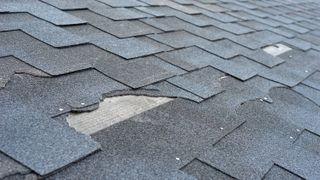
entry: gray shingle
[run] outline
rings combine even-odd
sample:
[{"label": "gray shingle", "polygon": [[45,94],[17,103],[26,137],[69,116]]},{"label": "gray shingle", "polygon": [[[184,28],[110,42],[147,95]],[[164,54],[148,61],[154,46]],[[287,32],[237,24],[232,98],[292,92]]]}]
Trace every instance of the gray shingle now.
[{"label": "gray shingle", "polygon": [[21,29],[21,30],[42,41],[55,47],[62,47],[66,46],[83,44],[88,42],[87,40],[71,33],[44,21],[42,21],[26,13],[19,13],[15,14],[0,14],[0,20],[1,26],[0,31],[8,31],[17,30]]},{"label": "gray shingle", "polygon": [[5,87],[6,83],[9,81],[11,76],[16,73],[22,73],[31,74],[35,76],[41,76],[48,77],[49,75],[27,64],[13,57],[0,57],[0,88],[3,87]]},{"label": "gray shingle", "polygon": [[151,84],[158,81],[180,74],[184,73],[184,71],[163,61],[158,58],[154,57],[145,57],[147,58],[136,59],[121,63],[110,65],[108,64],[104,66],[102,65],[104,64],[96,65],[97,69],[109,76],[131,87],[136,88]]},{"label": "gray shingle", "polygon": [[58,75],[76,71],[91,68],[96,61],[104,61],[110,63],[110,64],[120,62],[122,61],[122,59],[100,49],[92,45],[87,45],[77,46],[66,48],[60,49],[56,49],[46,44],[36,40],[29,36],[21,32],[17,31],[13,31],[11,32],[6,32],[0,33],[0,43],[6,45],[0,47],[0,52],[3,51],[8,55],[12,55],[25,62],[26,63],[51,75]]},{"label": "gray shingle", "polygon": [[145,37],[140,37],[134,38],[136,37],[121,39],[119,39],[90,26],[73,26],[66,29],[85,38],[90,40],[90,42],[106,50],[125,58],[128,59],[149,55],[164,51],[170,50],[171,48],[163,44],[157,42],[149,38]]},{"label": "gray shingle", "polygon": [[40,175],[45,175],[63,167],[90,154],[101,147],[89,137],[81,134],[70,128],[50,118],[55,115],[63,112],[67,112],[71,109],[69,105],[77,102],[78,104],[83,103],[89,104],[93,100],[98,101],[102,94],[121,88],[125,89],[126,87],[104,76],[96,71],[91,70],[49,79],[33,77],[29,75],[15,75],[12,79],[10,84],[6,86],[4,90],[0,90],[1,104],[1,115],[1,147],[1,151],[25,165]]},{"label": "gray shingle", "polygon": [[293,89],[304,96],[309,99],[315,103],[320,106],[320,91],[316,89],[310,87],[302,84],[298,84],[300,85],[295,86]]},{"label": "gray shingle", "polygon": [[168,79],[169,82],[189,91],[203,98],[208,98],[212,96],[222,92],[223,90],[220,83],[220,78],[224,76],[225,75],[221,72],[210,67],[208,67],[195,71]]},{"label": "gray shingle", "polygon": [[[110,127],[93,135],[94,139],[101,143],[103,150],[81,161],[51,177],[51,179],[60,179],[66,177],[71,177],[75,179],[83,178],[87,179],[94,176],[104,179],[130,179],[134,177],[136,179],[193,179],[195,178],[179,170],[181,168],[190,161],[194,159],[197,154],[201,153],[208,148],[213,146],[210,144],[216,142],[241,124],[243,121],[236,119],[234,113],[225,109],[216,104],[209,104],[203,105],[184,100],[179,99],[153,109]],[[225,127],[223,132],[219,127]],[[89,173],[79,173],[85,170]]]},{"label": "gray shingle", "polygon": [[168,52],[160,53],[162,54],[157,54],[157,56],[170,63],[189,71],[204,67],[210,65],[216,61],[225,61],[220,58],[201,49],[197,47],[188,47],[190,48],[186,48],[178,50]]},{"label": "gray shingle", "polygon": [[198,179],[218,179],[231,180],[236,179],[232,177],[209,165],[197,159],[195,159],[181,169],[183,171],[197,178]]},{"label": "gray shingle", "polygon": [[129,8],[106,8],[102,9],[94,9],[92,10],[102,15],[114,20],[121,20],[138,19],[148,17],[150,17],[151,16],[142,12],[139,12],[133,9]]},{"label": "gray shingle", "polygon": [[140,6],[144,6],[147,5],[143,3],[136,0],[99,0],[99,1],[104,3],[113,7],[131,7]]},{"label": "gray shingle", "polygon": [[218,40],[220,41],[216,41],[208,43],[202,44],[198,44],[198,46],[214,54],[224,58],[231,58],[244,53],[248,51],[249,49],[246,48],[233,42],[229,40]]},{"label": "gray shingle", "polygon": [[262,50],[258,49],[260,50],[257,50],[250,52],[244,55],[247,57],[259,63],[269,67],[271,68],[284,62],[286,61],[276,56],[273,56],[267,53]]},{"label": "gray shingle", "polygon": [[206,44],[210,42],[202,38],[191,34],[184,31],[178,31],[176,32],[171,32],[159,34],[151,35],[147,36],[155,40],[168,45],[175,48],[179,48],[192,46],[200,44]]},{"label": "gray shingle", "polygon": [[26,3],[22,0],[4,0],[0,2],[0,7],[2,7],[3,11],[12,12],[27,12],[33,15],[50,22],[56,25],[63,25],[82,24],[86,22],[82,20],[57,9],[51,6],[36,0],[31,0]]},{"label": "gray shingle", "polygon": [[320,90],[320,72],[318,71],[316,72],[303,81],[302,83],[306,85],[314,88]]},{"label": "gray shingle", "polygon": [[72,15],[74,15],[84,20],[88,21],[88,23],[100,29],[120,38],[132,37],[133,36],[138,36],[160,32],[160,31],[139,21],[135,20],[129,21],[113,21],[109,19],[94,13],[87,10],[82,10],[84,11],[76,11],[72,12]]},{"label": "gray shingle", "polygon": [[305,178],[300,177],[297,175],[277,165],[273,165],[272,167],[264,177],[263,180],[281,180],[285,179],[296,180],[302,180]]}]

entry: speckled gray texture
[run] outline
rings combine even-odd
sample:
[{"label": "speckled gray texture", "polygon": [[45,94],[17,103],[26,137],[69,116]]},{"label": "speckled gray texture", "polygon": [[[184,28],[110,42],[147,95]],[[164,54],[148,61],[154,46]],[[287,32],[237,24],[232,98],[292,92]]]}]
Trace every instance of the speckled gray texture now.
[{"label": "speckled gray texture", "polygon": [[2,0],[0,3],[0,7],[4,10],[2,11],[11,12],[27,12],[33,15],[50,22],[55,24],[56,25],[65,25],[78,24],[82,24],[86,22],[82,20],[57,9],[51,6],[36,0],[31,0],[26,3],[25,1],[21,0]]},{"label": "speckled gray texture", "polygon": [[134,59],[127,62],[111,65],[107,65],[105,66],[101,65],[97,65],[97,69],[109,76],[129,86],[134,88],[138,88],[164,79],[170,78],[170,77],[184,73],[185,71],[177,67],[171,65],[163,61],[156,57],[151,56],[144,58],[138,59]]},{"label": "speckled gray texture", "polygon": [[302,83],[306,85],[314,88],[320,90],[320,72],[318,71],[316,72],[303,81]]},{"label": "speckled gray texture", "polygon": [[35,76],[39,76],[48,77],[49,75],[27,64],[13,57],[2,57],[4,58],[0,58],[0,88],[3,87],[5,87],[6,83],[9,81],[11,76],[16,73],[22,73],[31,74]]},{"label": "speckled gray texture", "polygon": [[164,51],[170,50],[171,48],[163,44],[157,42],[147,37],[139,37],[135,38],[135,37],[123,39],[119,39],[109,34],[103,32],[91,26],[88,25],[84,26],[79,26],[67,27],[68,30],[90,40],[90,42],[106,50],[125,58],[128,59],[149,55]]},{"label": "speckled gray texture", "polygon": [[224,76],[224,73],[215,69],[210,67],[207,67],[202,69],[194,71],[190,73],[185,74],[168,79],[169,82],[189,91],[203,98],[207,98],[222,92],[223,90],[220,83],[220,78]]},{"label": "speckled gray texture", "polygon": [[142,6],[147,5],[143,3],[136,0],[100,0],[100,2],[102,2],[113,7],[129,7]]},{"label": "speckled gray texture", "polygon": [[194,159],[187,165],[181,169],[183,171],[197,178],[198,179],[218,179],[229,180],[233,180],[236,179],[228,175],[209,165],[197,159]]},{"label": "speckled gray texture", "polygon": [[122,61],[121,58],[117,57],[98,48],[91,45],[87,45],[77,46],[66,48],[60,49],[56,49],[31,37],[24,33],[17,31],[7,32],[0,33],[0,43],[4,45],[0,47],[0,51],[3,49],[8,55],[12,55],[29,64],[49,74],[54,75],[58,75],[79,70],[81,70],[93,67],[94,63],[97,61],[101,61],[112,64],[117,63]]},{"label": "speckled gray texture", "polygon": [[184,31],[178,31],[176,32],[171,32],[159,34],[158,34],[147,36],[155,40],[163,43],[175,48],[179,48],[192,46],[200,44],[206,44],[210,42],[200,37],[196,36]]},{"label": "speckled gray texture", "polygon": [[221,40],[213,42],[197,45],[200,47],[212,53],[224,58],[231,58],[241,54],[243,54],[249,51],[250,50],[246,48],[233,42],[229,40]]},{"label": "speckled gray texture", "polygon": [[263,180],[281,180],[285,179],[290,180],[303,180],[305,179],[301,177],[281,167],[277,165],[273,165],[271,169],[268,172],[263,178]]},{"label": "speckled gray texture", "polygon": [[71,14],[80,18],[84,20],[88,21],[88,23],[102,30],[120,38],[124,38],[128,37],[146,35],[160,32],[160,31],[139,21],[113,21],[102,16],[94,13],[87,10],[80,10],[82,11],[78,11],[70,12]]},{"label": "speckled gray texture", "polygon": [[26,174],[31,172],[31,170],[22,165],[11,158],[2,153],[0,153],[0,179],[2,179],[6,177],[11,176],[15,174]]},{"label": "speckled gray texture", "polygon": [[[287,179],[298,177],[309,179],[319,179],[319,161],[320,107],[318,74],[320,70],[320,36],[319,2],[312,0],[305,1],[291,0],[245,1],[237,0],[64,0],[1,0],[0,5],[0,62],[6,86],[0,89],[0,115],[6,131],[10,136],[4,137],[0,148],[11,147],[6,153],[16,160],[16,165],[1,166],[0,174],[8,179],[27,179],[48,178],[39,176],[62,166],[61,170],[47,176],[54,179],[220,179],[233,177],[237,179]],[[101,98],[129,95],[177,98],[168,103],[107,128],[92,137],[102,144],[102,150],[89,156],[85,156],[96,149],[93,140],[84,139],[82,135],[69,128],[65,118],[71,111],[75,113],[88,113],[98,108]],[[262,48],[278,43],[285,44],[294,50],[274,57],[264,52]],[[34,169],[40,167],[37,172],[21,169],[22,160]],[[39,147],[57,147],[61,143],[61,148],[44,149]],[[78,139],[84,143],[79,145],[71,139]],[[88,142],[94,145],[82,148]],[[32,141],[22,137],[35,137]],[[28,148],[11,148],[15,145]],[[14,129],[21,133],[14,136]],[[72,134],[68,140],[67,133]],[[71,163],[80,158],[79,162]]]},{"label": "speckled gray texture", "polygon": [[[195,178],[179,170],[206,149],[237,127],[244,122],[236,119],[233,113],[216,104],[208,104],[204,106],[180,99],[170,102],[110,127],[93,135],[93,137],[96,141],[101,143],[103,151],[97,153],[63,170],[50,179],[60,178],[67,179],[87,179],[94,176],[100,179],[195,179]],[[85,170],[88,173],[80,173]],[[219,129],[224,126],[224,130]]]},{"label": "speckled gray texture", "polygon": [[280,58],[285,59],[286,62],[279,65],[271,69],[266,69],[258,74],[264,77],[286,85],[292,87],[303,81],[306,78],[318,69],[320,65],[319,61],[317,61],[317,57],[319,53],[315,52],[311,52],[305,53],[301,51],[296,50],[292,50],[292,51],[287,52],[279,56]]},{"label": "speckled gray texture", "polygon": [[99,145],[89,138],[50,118],[57,114],[70,111],[70,107],[83,103],[87,105],[98,102],[102,94],[109,92],[116,89],[126,89],[126,87],[93,70],[92,70],[49,79],[45,78],[33,77],[29,75],[15,75],[4,89],[0,90],[1,104],[1,123],[1,151],[7,154],[36,172],[41,175],[45,175],[65,166],[99,149]]},{"label": "speckled gray texture", "polygon": [[320,106],[320,90],[316,89],[313,88],[302,84],[298,84],[300,85],[295,86],[293,89],[307,98],[314,102]]},{"label": "speckled gray texture", "polygon": [[87,43],[88,41],[63,29],[53,25],[49,23],[38,19],[26,13],[18,13],[16,14],[0,14],[0,22],[1,26],[0,31],[4,31],[21,30],[27,33],[35,38],[48,44],[55,47],[62,47]]},{"label": "speckled gray texture", "polygon": [[256,51],[249,52],[245,54],[245,56],[259,63],[269,67],[271,68],[284,62],[285,62],[285,60],[275,56],[273,56],[267,53],[262,50],[254,50]]}]

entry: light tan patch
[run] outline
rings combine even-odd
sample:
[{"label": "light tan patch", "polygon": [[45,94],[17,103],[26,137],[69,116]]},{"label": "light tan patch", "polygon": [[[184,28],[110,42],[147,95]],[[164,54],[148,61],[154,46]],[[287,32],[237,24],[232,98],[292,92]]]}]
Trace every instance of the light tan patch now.
[{"label": "light tan patch", "polygon": [[172,98],[160,97],[135,96],[134,96],[131,95],[127,96],[122,96],[107,98],[102,102],[100,104],[98,109],[94,111],[77,114],[78,113],[72,113],[67,117],[67,121],[71,127],[75,128],[78,131],[89,135],[99,131],[108,127],[114,124],[118,123],[136,115],[146,111],[173,100]]}]

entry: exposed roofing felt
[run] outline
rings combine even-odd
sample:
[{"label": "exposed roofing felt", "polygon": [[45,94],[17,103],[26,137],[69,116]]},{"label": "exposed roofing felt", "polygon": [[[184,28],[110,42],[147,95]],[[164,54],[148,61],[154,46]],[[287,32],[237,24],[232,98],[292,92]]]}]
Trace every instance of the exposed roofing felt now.
[{"label": "exposed roofing felt", "polygon": [[[320,179],[320,5],[318,0],[297,1],[289,0],[95,0],[0,0],[0,179],[45,178],[53,179]],[[65,116],[72,112],[93,111],[103,98],[122,95],[140,95],[174,97],[174,100],[103,129],[91,136],[85,135],[68,126]],[[288,47],[284,53],[269,54],[264,48],[272,46],[275,51],[281,47]]]}]

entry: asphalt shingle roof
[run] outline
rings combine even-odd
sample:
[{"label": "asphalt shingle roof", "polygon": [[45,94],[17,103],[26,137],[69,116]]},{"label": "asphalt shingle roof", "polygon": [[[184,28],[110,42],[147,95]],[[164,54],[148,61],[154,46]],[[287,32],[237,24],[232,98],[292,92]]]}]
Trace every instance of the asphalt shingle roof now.
[{"label": "asphalt shingle roof", "polygon": [[[320,179],[320,2],[316,0],[299,1],[291,0],[27,0],[0,0],[0,179],[46,178],[53,179]],[[65,119],[69,112],[81,112],[94,110],[103,98],[123,95],[172,96],[174,100],[109,127],[89,136],[76,131],[69,126]],[[264,47],[275,46],[280,43],[292,49],[277,56],[265,52]]]}]

